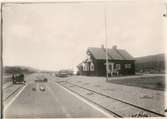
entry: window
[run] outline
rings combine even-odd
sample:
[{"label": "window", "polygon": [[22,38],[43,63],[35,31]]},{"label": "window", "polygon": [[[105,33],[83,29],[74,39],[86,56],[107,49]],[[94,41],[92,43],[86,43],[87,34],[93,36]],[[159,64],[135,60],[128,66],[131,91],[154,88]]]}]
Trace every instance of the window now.
[{"label": "window", "polygon": [[125,64],[125,68],[127,69],[131,68],[131,64]]},{"label": "window", "polygon": [[121,69],[121,65],[120,64],[116,64],[116,69],[119,70]]},{"label": "window", "polygon": [[91,61],[90,67],[90,71],[94,71],[94,65]]},{"label": "window", "polygon": [[83,69],[83,71],[87,71],[87,66],[84,62],[82,65]]}]

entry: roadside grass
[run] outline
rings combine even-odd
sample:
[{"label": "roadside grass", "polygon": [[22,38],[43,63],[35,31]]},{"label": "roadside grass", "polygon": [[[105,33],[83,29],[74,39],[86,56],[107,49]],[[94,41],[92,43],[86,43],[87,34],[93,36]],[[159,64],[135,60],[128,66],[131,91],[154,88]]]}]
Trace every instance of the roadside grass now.
[{"label": "roadside grass", "polygon": [[107,82],[118,84],[130,86],[134,86],[144,88],[156,90],[159,90],[164,91],[165,89],[165,76],[154,76],[150,77],[142,77],[130,79],[131,78],[121,79],[110,80]]}]

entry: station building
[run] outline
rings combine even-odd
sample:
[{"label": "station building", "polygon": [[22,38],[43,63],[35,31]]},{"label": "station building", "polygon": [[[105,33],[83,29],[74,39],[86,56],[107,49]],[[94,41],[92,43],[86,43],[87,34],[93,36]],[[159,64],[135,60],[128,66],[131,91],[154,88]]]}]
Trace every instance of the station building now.
[{"label": "station building", "polygon": [[108,58],[107,69],[106,71],[106,50],[103,45],[101,48],[93,47],[89,47],[86,52],[87,58],[85,59],[77,66],[79,71],[79,75],[97,76],[105,76],[107,71],[108,75],[111,76],[131,75],[134,75],[135,73],[135,61],[134,59],[126,50],[122,49],[117,49],[117,46],[113,46],[113,47],[107,50]]}]

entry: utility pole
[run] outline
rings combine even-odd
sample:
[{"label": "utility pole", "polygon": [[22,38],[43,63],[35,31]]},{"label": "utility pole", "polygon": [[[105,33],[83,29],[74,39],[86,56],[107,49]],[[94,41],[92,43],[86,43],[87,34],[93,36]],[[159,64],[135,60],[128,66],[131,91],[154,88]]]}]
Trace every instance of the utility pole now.
[{"label": "utility pole", "polygon": [[[3,55],[3,51],[2,53],[3,49],[3,7],[4,3],[1,3],[1,9],[0,7],[1,11],[0,10],[1,14],[1,19],[0,17],[1,21],[0,20],[1,24],[0,22],[1,26],[1,37],[0,42],[1,46],[0,44],[1,48],[1,55],[2,57]],[[0,109],[1,113],[0,118],[3,118],[4,117],[3,113],[4,115],[4,106],[2,102],[1,103],[0,107],[1,105]],[[3,76],[3,60],[1,56],[1,60],[0,62],[1,66],[1,72],[0,73],[2,78]],[[1,89],[0,94],[1,92],[1,97],[0,97],[2,101],[3,97],[3,92]],[[3,85],[3,80],[1,80],[0,82],[1,88]]]},{"label": "utility pole", "polygon": [[105,45],[106,49],[105,47],[106,61],[106,81],[108,81],[108,67],[109,69],[108,64],[108,47],[107,46],[108,42],[108,38],[107,35],[108,37],[107,30],[107,18],[106,11],[106,7],[104,4],[104,20],[105,24],[104,22],[105,26]]}]

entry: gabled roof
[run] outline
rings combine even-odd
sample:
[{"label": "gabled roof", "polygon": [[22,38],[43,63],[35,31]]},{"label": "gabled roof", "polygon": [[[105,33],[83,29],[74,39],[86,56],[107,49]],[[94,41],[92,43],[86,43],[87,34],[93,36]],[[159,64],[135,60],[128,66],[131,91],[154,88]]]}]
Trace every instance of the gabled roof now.
[{"label": "gabled roof", "polygon": [[[112,49],[108,49],[108,59],[111,60],[134,60],[134,59],[126,50],[114,48],[110,48]],[[91,53],[95,59],[102,60],[106,59],[106,50],[107,49],[103,48],[89,47],[87,51]]]}]

